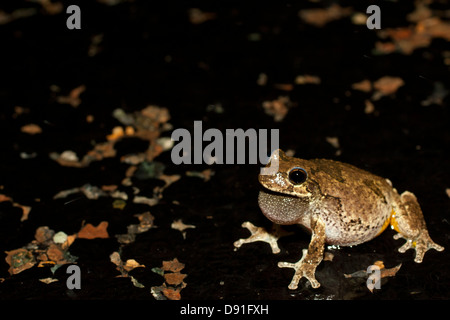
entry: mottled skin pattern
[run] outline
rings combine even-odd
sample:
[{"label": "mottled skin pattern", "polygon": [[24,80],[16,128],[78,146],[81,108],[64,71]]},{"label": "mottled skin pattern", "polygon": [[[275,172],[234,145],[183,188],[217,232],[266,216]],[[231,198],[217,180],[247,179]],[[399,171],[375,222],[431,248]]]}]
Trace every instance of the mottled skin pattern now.
[{"label": "mottled skin pattern", "polygon": [[[315,269],[322,259],[325,243],[344,246],[356,245],[370,240],[377,236],[389,225],[399,233],[394,238],[404,238],[408,241],[398,251],[403,252],[412,247],[416,250],[415,262],[421,262],[426,251],[432,248],[442,252],[444,248],[434,243],[429,236],[420,207],[415,196],[407,191],[400,195],[390,181],[348,164],[325,159],[304,160],[286,156],[283,151],[277,150],[272,155],[269,163],[266,168],[273,168],[266,175],[259,175],[259,181],[265,189],[260,192],[258,202],[262,211],[269,219],[278,224],[301,224],[311,231],[312,237],[308,250],[304,249],[302,259],[294,264],[280,261],[279,266],[294,268],[296,272],[289,288],[296,289],[300,279],[305,276],[315,289],[321,285],[315,278]],[[305,182],[295,183],[290,180],[289,173],[299,167],[306,173]]]}]

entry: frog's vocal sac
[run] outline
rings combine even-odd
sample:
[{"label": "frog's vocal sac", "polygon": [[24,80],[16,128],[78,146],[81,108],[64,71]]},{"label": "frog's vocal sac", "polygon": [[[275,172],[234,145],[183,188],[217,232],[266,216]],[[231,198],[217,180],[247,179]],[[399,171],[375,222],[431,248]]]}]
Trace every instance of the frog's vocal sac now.
[{"label": "frog's vocal sac", "polygon": [[348,164],[336,161],[323,159],[305,160],[287,156],[282,150],[275,150],[267,166],[279,168],[272,172],[258,177],[263,189],[259,194],[258,203],[264,215],[275,223],[284,225],[299,224],[311,231],[312,236],[308,249],[303,249],[303,257],[296,263],[280,262],[277,266],[295,268],[295,274],[289,286],[290,289],[296,289],[299,281],[302,277],[308,278],[313,288],[318,288],[320,284],[315,277],[315,270],[322,260],[325,243],[333,245],[348,246],[360,244],[376,237],[389,225],[398,233],[393,237],[407,239],[406,243],[398,250],[402,253],[411,248],[416,249],[415,262],[421,263],[426,251],[430,249],[442,251],[443,247],[433,242],[428,233],[420,206],[413,193],[406,191],[400,195],[390,181]]}]

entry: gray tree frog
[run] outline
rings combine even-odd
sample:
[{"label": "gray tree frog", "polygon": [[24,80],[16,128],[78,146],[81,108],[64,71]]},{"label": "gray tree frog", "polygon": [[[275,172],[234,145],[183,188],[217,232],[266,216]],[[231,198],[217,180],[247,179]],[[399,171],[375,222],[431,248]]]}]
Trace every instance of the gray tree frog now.
[{"label": "gray tree frog", "polygon": [[282,150],[277,150],[272,155],[266,168],[279,168],[267,174],[259,174],[259,181],[264,188],[259,194],[258,203],[264,215],[275,223],[283,225],[301,224],[313,234],[308,249],[303,249],[303,257],[297,263],[279,262],[278,267],[287,267],[295,269],[295,274],[289,286],[290,289],[297,289],[299,280],[304,277],[309,280],[313,288],[321,286],[315,277],[315,269],[322,262],[325,243],[342,246],[350,246],[360,244],[370,240],[382,233],[389,224],[397,233],[394,239],[403,238],[408,241],[398,250],[402,253],[411,248],[416,249],[415,262],[421,263],[426,251],[430,249],[441,251],[445,248],[433,242],[428,233],[420,206],[414,194],[408,191],[399,194],[390,181],[348,164],[336,161],[323,159],[305,160],[287,156]]}]

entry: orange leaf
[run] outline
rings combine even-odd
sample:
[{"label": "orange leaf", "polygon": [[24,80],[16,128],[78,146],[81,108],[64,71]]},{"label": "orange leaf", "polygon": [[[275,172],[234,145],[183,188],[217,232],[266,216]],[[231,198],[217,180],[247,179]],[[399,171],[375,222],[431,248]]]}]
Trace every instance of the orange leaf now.
[{"label": "orange leaf", "polygon": [[164,276],[166,282],[170,285],[178,285],[182,283],[184,279],[187,275],[186,274],[182,274],[178,272],[174,273],[165,273]]},{"label": "orange leaf", "polygon": [[109,238],[109,235],[107,231],[108,223],[107,221],[103,221],[96,227],[95,227],[91,224],[86,224],[78,233],[78,238],[86,239],[105,238]]},{"label": "orange leaf", "polygon": [[6,251],[7,257],[5,258],[6,262],[10,265],[9,272],[12,275],[17,274],[25,270],[30,268],[35,265],[36,261],[31,251],[30,251],[23,248],[10,251]]},{"label": "orange leaf", "polygon": [[161,269],[165,271],[179,272],[180,271],[184,268],[185,265],[184,264],[179,262],[177,258],[175,258],[171,261],[163,261],[163,265]]},{"label": "orange leaf", "polygon": [[169,287],[162,290],[163,293],[168,299],[173,300],[180,300],[181,298],[180,290],[174,289]]}]

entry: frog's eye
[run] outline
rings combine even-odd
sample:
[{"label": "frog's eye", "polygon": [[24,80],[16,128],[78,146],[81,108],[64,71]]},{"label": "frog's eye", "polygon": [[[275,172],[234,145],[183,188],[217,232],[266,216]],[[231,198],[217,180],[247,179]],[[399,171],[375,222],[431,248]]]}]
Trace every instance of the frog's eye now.
[{"label": "frog's eye", "polygon": [[291,183],[295,185],[299,185],[305,182],[307,178],[307,173],[303,168],[297,167],[295,168],[293,168],[289,173],[289,179]]}]

